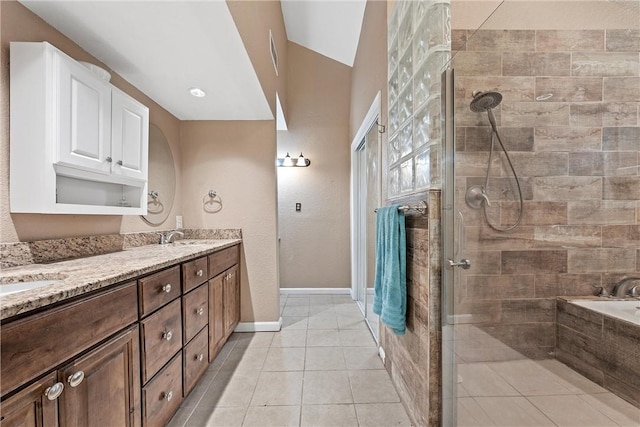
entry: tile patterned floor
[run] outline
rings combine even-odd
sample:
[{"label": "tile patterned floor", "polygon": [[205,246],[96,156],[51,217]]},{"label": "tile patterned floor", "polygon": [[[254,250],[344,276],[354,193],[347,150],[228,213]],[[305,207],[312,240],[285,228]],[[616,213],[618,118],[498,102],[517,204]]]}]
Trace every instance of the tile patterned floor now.
[{"label": "tile patterned floor", "polygon": [[409,426],[410,422],[386,371],[378,357],[375,343],[359,309],[348,295],[282,295],[281,300],[283,330],[276,333],[234,333],[200,382],[183,403],[171,421],[170,426]]},{"label": "tile patterned floor", "polygon": [[[359,309],[348,295],[283,295],[280,302],[284,328],[276,333],[234,334],[171,421],[169,426],[409,426],[410,422],[395,390],[377,354],[376,346]],[[640,427],[640,410],[580,375],[558,361],[511,360],[503,362],[458,363],[458,403],[457,408],[458,426],[573,426],[577,427],[616,426]]]},{"label": "tile patterned floor", "polygon": [[[458,426],[536,426],[612,427],[617,426],[640,427],[640,410],[627,402],[579,374],[555,359],[537,360],[520,359],[506,361],[466,363],[461,361],[457,364],[458,376],[458,395],[457,416]],[[505,346],[496,340],[495,347]],[[480,332],[474,332],[471,336],[479,336]]]}]

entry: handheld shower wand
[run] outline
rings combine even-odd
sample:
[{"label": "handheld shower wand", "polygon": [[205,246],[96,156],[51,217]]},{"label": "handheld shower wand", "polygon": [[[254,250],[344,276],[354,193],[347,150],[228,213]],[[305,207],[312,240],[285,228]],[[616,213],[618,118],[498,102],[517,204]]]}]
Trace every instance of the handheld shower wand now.
[{"label": "handheld shower wand", "polygon": [[[519,225],[522,219],[524,210],[523,197],[519,178],[516,172],[509,155],[498,132],[496,120],[493,111],[502,101],[502,95],[496,91],[485,92],[475,91],[470,106],[471,111],[476,112],[481,112],[486,111],[492,130],[490,152],[484,186],[473,186],[468,189],[466,197],[467,204],[473,208],[482,208],[485,219],[489,227],[497,231],[503,232],[512,230]],[[515,179],[519,197],[519,214],[516,222],[512,225],[503,228],[493,225],[489,220],[487,213],[487,208],[491,205],[487,190],[489,187],[489,176],[494,147],[494,136],[505,154],[506,159]]]}]

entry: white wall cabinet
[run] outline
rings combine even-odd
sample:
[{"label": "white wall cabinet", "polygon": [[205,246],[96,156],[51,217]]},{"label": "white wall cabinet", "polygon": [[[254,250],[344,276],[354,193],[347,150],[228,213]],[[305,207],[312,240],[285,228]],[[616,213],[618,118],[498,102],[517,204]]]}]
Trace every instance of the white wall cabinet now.
[{"label": "white wall cabinet", "polygon": [[148,133],[149,117],[148,108],[99,77],[88,69],[48,43],[11,42],[10,49],[10,212],[85,214],[146,214],[148,163]]}]

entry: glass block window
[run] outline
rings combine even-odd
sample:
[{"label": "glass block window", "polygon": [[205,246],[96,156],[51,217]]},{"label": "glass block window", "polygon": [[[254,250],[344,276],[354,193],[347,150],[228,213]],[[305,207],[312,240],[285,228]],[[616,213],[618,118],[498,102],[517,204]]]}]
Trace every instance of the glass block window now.
[{"label": "glass block window", "polygon": [[450,0],[403,0],[396,2],[392,16],[388,24],[388,98],[389,126],[387,175],[389,198],[396,197],[428,189],[441,187],[440,167],[434,167],[440,159],[442,142],[440,121],[441,101],[441,74],[451,57]]}]

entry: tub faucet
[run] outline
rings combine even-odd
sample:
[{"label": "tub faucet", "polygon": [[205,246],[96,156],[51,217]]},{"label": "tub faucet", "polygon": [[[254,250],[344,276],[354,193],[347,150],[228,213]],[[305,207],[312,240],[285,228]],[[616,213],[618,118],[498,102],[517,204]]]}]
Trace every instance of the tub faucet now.
[{"label": "tub faucet", "polygon": [[182,237],[184,236],[184,233],[176,230],[177,231],[173,231],[166,234],[161,233],[160,236],[160,244],[162,245],[171,243],[177,233],[179,235]]},{"label": "tub faucet", "polygon": [[[614,285],[611,293],[617,298],[623,298],[632,290],[631,284],[635,281],[640,281],[640,276],[633,276],[627,277],[622,279],[615,284]],[[638,286],[633,287],[633,288],[637,294]]]}]

